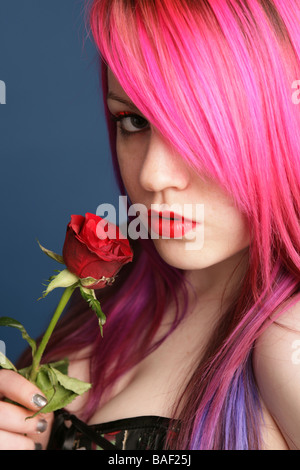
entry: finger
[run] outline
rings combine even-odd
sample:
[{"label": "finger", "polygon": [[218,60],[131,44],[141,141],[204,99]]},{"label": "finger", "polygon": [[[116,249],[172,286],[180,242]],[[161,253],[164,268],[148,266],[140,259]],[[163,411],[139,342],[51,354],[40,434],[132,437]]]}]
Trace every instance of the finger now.
[{"label": "finger", "polygon": [[28,409],[35,411],[41,408],[47,404],[47,400],[40,390],[33,384],[19,374],[13,371],[9,370],[1,370],[0,377],[0,393],[11,400],[22,405]]},{"label": "finger", "polygon": [[28,437],[5,431],[0,431],[0,450],[40,450],[41,448],[40,444],[35,442]]},{"label": "finger", "polygon": [[31,437],[34,441],[38,441],[39,444],[41,444],[43,449],[47,449],[51,433],[52,432],[53,414],[47,414],[46,417],[48,425],[46,431],[40,434],[28,434],[27,437]]},{"label": "finger", "polygon": [[3,402],[0,402],[0,425],[1,429],[6,431],[25,434],[39,434],[44,432],[48,429],[48,424],[47,415],[39,415],[33,418],[27,419],[33,414],[27,410],[16,405],[11,404]]}]

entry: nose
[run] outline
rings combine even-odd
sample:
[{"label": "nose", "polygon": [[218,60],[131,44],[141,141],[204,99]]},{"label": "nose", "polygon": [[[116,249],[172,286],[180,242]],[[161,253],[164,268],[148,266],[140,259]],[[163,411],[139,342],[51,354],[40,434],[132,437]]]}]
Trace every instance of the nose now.
[{"label": "nose", "polygon": [[140,182],[144,189],[154,192],[160,192],[166,189],[173,188],[173,189],[182,190],[188,185],[189,179],[189,172],[188,165],[170,144],[157,131],[152,130],[145,153],[142,167],[140,173]]}]

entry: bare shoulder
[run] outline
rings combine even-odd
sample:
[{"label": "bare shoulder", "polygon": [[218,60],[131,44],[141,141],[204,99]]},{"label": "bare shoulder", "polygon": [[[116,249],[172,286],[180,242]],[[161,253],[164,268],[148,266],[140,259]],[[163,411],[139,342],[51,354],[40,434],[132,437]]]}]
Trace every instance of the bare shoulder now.
[{"label": "bare shoulder", "polygon": [[300,334],[300,301],[286,310],[277,320],[268,327],[256,342],[254,350],[253,361],[254,371],[262,401],[279,428],[290,449],[300,449]]}]

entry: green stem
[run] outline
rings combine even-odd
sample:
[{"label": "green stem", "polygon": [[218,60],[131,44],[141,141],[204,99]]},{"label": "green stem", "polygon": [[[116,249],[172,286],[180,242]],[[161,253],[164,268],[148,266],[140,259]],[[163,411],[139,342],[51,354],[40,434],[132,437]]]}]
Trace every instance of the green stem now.
[{"label": "green stem", "polygon": [[35,383],[38,371],[39,371],[40,363],[43,354],[49,340],[57,323],[73,292],[76,286],[73,285],[65,289],[47,329],[40,343],[38,348],[33,357],[33,361],[30,375],[29,380],[34,383]]}]

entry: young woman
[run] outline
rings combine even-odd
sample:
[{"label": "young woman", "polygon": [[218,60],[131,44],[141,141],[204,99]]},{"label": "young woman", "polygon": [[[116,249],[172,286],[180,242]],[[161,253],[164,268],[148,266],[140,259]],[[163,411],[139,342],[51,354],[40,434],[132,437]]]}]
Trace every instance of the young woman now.
[{"label": "young woman", "polygon": [[[0,403],[0,448],[48,448],[151,449],[300,449],[300,156],[300,109],[295,98],[297,82],[300,78],[300,0],[94,0],[90,10],[91,29],[102,58],[103,83],[114,163],[121,192],[133,204],[142,204],[146,207],[189,207],[190,231],[181,237],[149,237],[133,241],[134,261],[123,269],[114,286],[100,292],[101,302],[107,317],[103,339],[98,331],[95,320],[78,298],[53,336],[46,359],[71,358],[70,375],[94,382],[90,393],[71,404],[66,412],[25,421],[25,409],[5,402]],[[0,371],[0,394],[32,409],[43,404],[40,390],[13,372]],[[162,214],[158,223],[165,224],[166,218],[181,220],[171,212]]]}]

